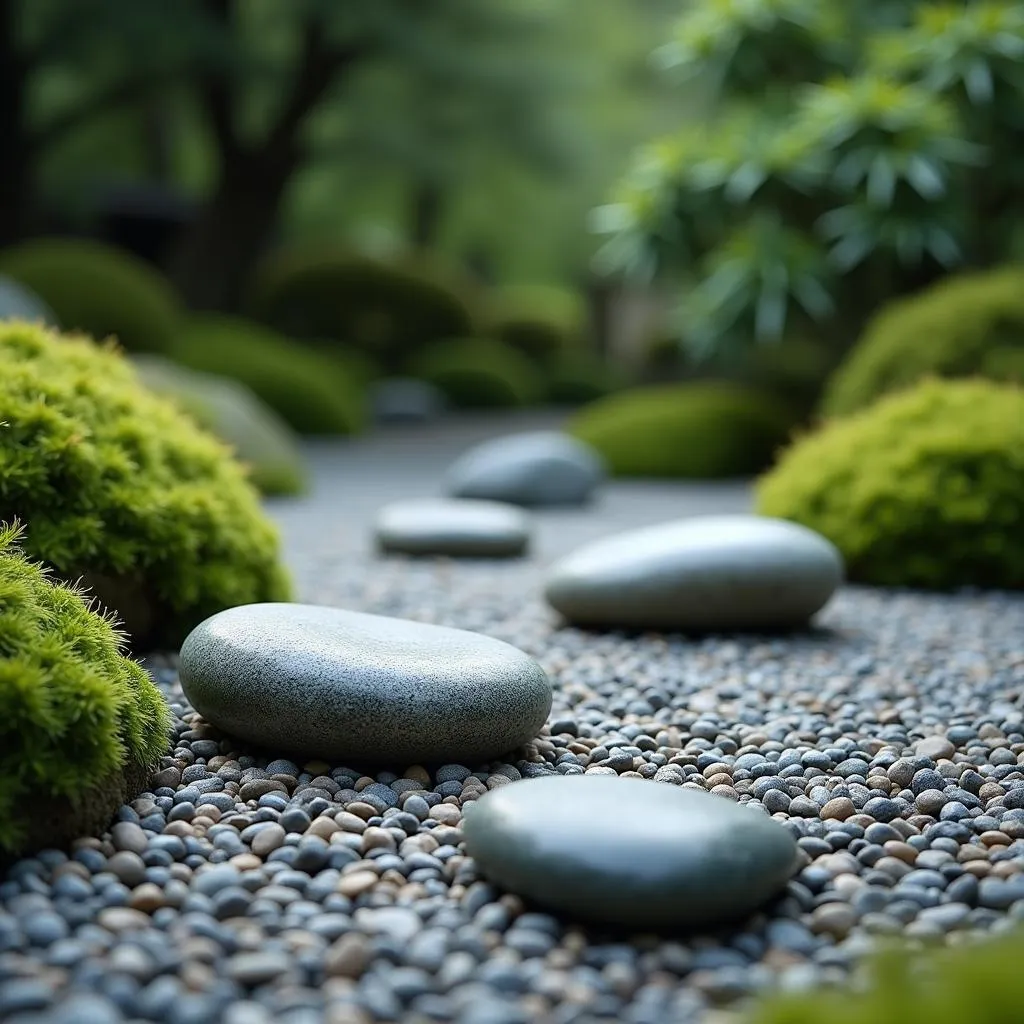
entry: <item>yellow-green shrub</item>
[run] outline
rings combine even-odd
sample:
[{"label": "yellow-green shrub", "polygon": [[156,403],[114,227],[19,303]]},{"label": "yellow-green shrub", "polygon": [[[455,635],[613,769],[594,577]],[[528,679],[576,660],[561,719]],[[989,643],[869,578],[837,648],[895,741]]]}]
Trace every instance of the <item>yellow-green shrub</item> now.
[{"label": "yellow-green shrub", "polygon": [[1024,588],[1024,389],[980,380],[947,381],[927,380],[844,419],[835,420],[795,443],[757,486],[757,508],[764,514],[793,520],[815,529],[836,544],[843,554],[850,579],[873,584],[945,589],[968,585],[1004,588]]}]

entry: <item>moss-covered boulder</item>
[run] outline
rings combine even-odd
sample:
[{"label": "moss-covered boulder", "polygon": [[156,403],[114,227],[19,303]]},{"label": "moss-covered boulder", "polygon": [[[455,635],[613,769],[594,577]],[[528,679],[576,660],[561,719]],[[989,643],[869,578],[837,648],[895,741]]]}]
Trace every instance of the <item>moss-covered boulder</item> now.
[{"label": "moss-covered boulder", "polygon": [[0,272],[19,282],[40,297],[53,313],[63,330],[82,332],[100,340],[113,336],[124,349],[134,352],[167,352],[173,343],[182,311],[177,297],[169,282],[154,268],[128,253],[95,241],[80,239],[45,238],[34,240],[0,251]]},{"label": "moss-covered boulder", "polygon": [[438,388],[453,407],[469,409],[507,408],[525,406],[538,402],[543,394],[543,379],[529,359],[517,350],[493,339],[453,339],[433,344],[409,362],[408,371],[410,376],[426,381]]},{"label": "moss-covered boulder", "polygon": [[246,386],[232,379],[190,370],[160,356],[143,354],[131,360],[147,388],[172,400],[201,426],[223,441],[246,468],[251,482],[266,496],[300,495],[307,487],[307,472],[297,438],[286,422],[267,406]]},{"label": "moss-covered boulder", "polygon": [[764,469],[787,439],[794,419],[788,408],[769,397],[735,385],[720,383],[696,383],[642,387],[623,392],[583,407],[570,422],[568,431],[597,450],[605,459],[613,476],[707,479],[749,476]]},{"label": "moss-covered boulder", "polygon": [[52,581],[39,564],[29,561],[17,546],[17,525],[0,522],[0,864],[41,847],[61,848],[79,835],[101,831],[120,805],[143,787],[149,772],[170,743],[168,706],[143,668],[121,652],[123,639],[110,621],[92,610],[80,590]]},{"label": "moss-covered boulder", "polygon": [[757,486],[757,508],[761,513],[800,522],[829,538],[843,553],[851,580],[880,585],[943,589],[970,586],[1020,589],[1024,585],[1024,389],[980,380],[948,381],[928,380],[848,417],[837,419],[796,442]]},{"label": "moss-covered boulder", "polygon": [[892,302],[882,308],[831,379],[822,401],[822,412],[829,416],[844,415],[869,405],[880,396],[911,385],[926,377],[961,378],[976,376],[1024,384],[1024,265],[952,276],[919,293]]},{"label": "moss-covered boulder", "polygon": [[365,419],[364,387],[341,361],[335,361],[329,354],[313,351],[262,325],[235,317],[208,314],[190,318],[177,337],[171,354],[175,361],[194,370],[234,379],[244,384],[296,431],[302,434],[351,434],[361,430]]},{"label": "moss-covered boulder", "polygon": [[248,306],[251,315],[287,335],[329,347],[332,343],[355,346],[388,371],[398,370],[408,357],[432,342],[472,334],[474,318],[460,286],[437,268],[409,262],[389,262],[321,247],[285,250],[268,259],[258,271],[251,287]]},{"label": "moss-covered boulder", "polygon": [[489,295],[485,305],[486,333],[520,351],[533,361],[544,362],[578,347],[585,333],[586,307],[582,297],[575,292],[551,286],[537,285],[512,285],[494,289]]},{"label": "moss-covered boulder", "polygon": [[259,496],[228,449],[169,403],[141,386],[131,365],[116,352],[83,338],[67,337],[24,323],[0,324],[0,520],[26,523],[25,549],[67,579],[82,579],[125,623],[136,649],[176,645],[197,622],[225,607],[258,601],[288,599],[289,585],[280,564],[278,536],[260,508]]}]

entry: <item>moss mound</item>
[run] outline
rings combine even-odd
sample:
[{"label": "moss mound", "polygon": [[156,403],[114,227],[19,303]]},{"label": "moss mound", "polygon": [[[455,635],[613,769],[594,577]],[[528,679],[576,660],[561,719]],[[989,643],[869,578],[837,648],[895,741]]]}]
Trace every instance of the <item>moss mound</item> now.
[{"label": "moss mound", "polygon": [[362,428],[365,418],[365,405],[362,389],[340,362],[333,361],[330,356],[300,346],[272,330],[240,318],[215,315],[192,317],[178,336],[171,354],[175,361],[194,370],[231,378],[243,383],[295,430],[303,434],[352,434]]},{"label": "moss mound", "polygon": [[545,395],[548,402],[560,405],[579,405],[594,401],[623,389],[626,385],[625,376],[605,361],[590,352],[577,351],[556,355],[545,369]]},{"label": "moss mound", "polygon": [[250,481],[265,495],[297,495],[306,490],[307,474],[297,440],[289,426],[248,388],[234,380],[190,370],[160,356],[137,356],[132,362],[147,388],[172,400],[204,429],[215,435],[232,449],[236,457],[247,469]]},{"label": "moss mound", "polygon": [[0,861],[42,846],[60,847],[84,832],[101,830],[130,791],[140,789],[147,773],[168,746],[170,720],[166,703],[142,667],[120,653],[123,639],[108,620],[91,610],[79,590],[53,582],[39,565],[28,561],[16,545],[17,526],[0,523]]},{"label": "moss mound", "polygon": [[160,645],[176,646],[193,625],[222,608],[251,602],[287,599],[289,589],[278,560],[278,538],[259,507],[259,497],[225,447],[165,401],[141,387],[131,366],[113,350],[22,323],[0,325],[0,519],[26,522],[25,549],[67,579],[83,578],[107,606],[117,610],[138,649]]},{"label": "moss mound", "polygon": [[458,289],[435,270],[413,265],[402,265],[321,249],[287,251],[266,262],[257,274],[251,290],[250,308],[253,315],[286,335],[319,343],[341,343],[355,347],[389,370],[397,369],[405,359],[431,342],[472,333],[473,317]]},{"label": "moss mound", "polygon": [[131,352],[167,352],[172,346],[181,312],[177,297],[170,285],[156,270],[130,254],[97,242],[73,239],[38,239],[0,252],[0,270],[38,295],[53,312],[62,328],[71,331],[80,331],[98,339],[115,336],[122,347]]},{"label": "moss mound", "polygon": [[993,271],[955,275],[918,294],[889,303],[870,322],[863,335],[833,377],[823,398],[822,409],[826,415],[845,415],[868,405],[881,395],[909,386],[928,376],[955,378],[978,376],[1024,384],[1024,267],[1010,267]]},{"label": "moss mound", "polygon": [[930,951],[925,955],[913,955],[891,947],[871,960],[863,985],[796,994],[776,995],[762,1000],[743,1020],[745,1024],[882,1024],[907,1024],[920,1021],[930,1024],[996,1024],[1019,1017],[1019,993],[1016,976],[1024,951],[1024,936],[1018,931],[1011,936],[964,946]]},{"label": "moss mound", "polygon": [[455,339],[434,344],[409,362],[409,375],[434,384],[455,408],[504,408],[528,405],[539,400],[543,391],[543,382],[538,372],[526,357],[513,348],[491,339]]},{"label": "moss mound", "polygon": [[520,351],[533,360],[547,361],[578,346],[585,330],[586,310],[582,299],[575,293],[553,287],[521,285],[495,289],[488,298],[486,315],[487,334]]},{"label": "moss mound", "polygon": [[929,380],[882,400],[867,410],[833,422],[796,443],[758,484],[758,511],[803,523],[832,540],[843,553],[851,579],[873,584],[943,589],[969,585],[1002,588],[1024,588],[1024,389],[980,380],[954,381]]},{"label": "moss mound", "polygon": [[624,392],[586,406],[570,423],[569,432],[594,447],[604,458],[614,476],[708,479],[746,476],[764,469],[787,438],[792,425],[792,416],[784,406],[761,394],[725,383],[697,383],[643,387]]}]

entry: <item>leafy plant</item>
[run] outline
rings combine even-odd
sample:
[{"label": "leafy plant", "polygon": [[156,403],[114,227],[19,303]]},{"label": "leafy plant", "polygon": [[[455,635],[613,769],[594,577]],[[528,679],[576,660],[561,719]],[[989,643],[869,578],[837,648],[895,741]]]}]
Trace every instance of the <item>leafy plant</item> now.
[{"label": "leafy plant", "polygon": [[843,554],[851,580],[880,585],[943,589],[972,586],[1018,589],[1024,587],[1024,535],[1019,528],[1024,514],[1024,389],[980,380],[941,381],[934,378],[892,395],[847,418],[834,420],[796,442],[757,486],[758,512],[803,523],[833,541]]}]

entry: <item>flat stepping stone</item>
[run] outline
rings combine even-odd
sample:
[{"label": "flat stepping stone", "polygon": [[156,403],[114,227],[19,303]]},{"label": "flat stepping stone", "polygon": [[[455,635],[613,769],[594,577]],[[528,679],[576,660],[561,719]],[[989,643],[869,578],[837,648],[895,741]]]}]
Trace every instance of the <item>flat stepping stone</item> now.
[{"label": "flat stepping stone", "polygon": [[494,558],[522,556],[528,548],[530,537],[530,519],[520,508],[496,502],[474,500],[422,499],[397,502],[384,507],[378,514],[375,529],[375,537],[379,551],[409,555]]},{"label": "flat stepping stone", "polygon": [[592,448],[570,436],[556,431],[535,431],[506,436],[482,443],[462,455],[449,469],[445,484],[446,493],[453,497],[492,500],[530,507],[561,506],[580,506],[590,501],[596,489],[605,479],[605,467],[602,459]]},{"label": "flat stepping stone", "polygon": [[725,798],[668,784],[608,776],[561,776],[515,782],[486,793],[468,809],[462,824],[467,850],[484,876],[500,886],[541,905],[593,923],[641,929],[705,929],[740,920],[758,909],[782,889],[798,867],[798,846],[787,829],[761,812],[745,808]]},{"label": "flat stepping stone", "polygon": [[546,600],[573,624],[587,627],[657,629],[689,631],[768,630],[802,627],[825,605],[842,581],[844,571],[842,557],[833,544],[818,534],[796,523],[750,515],[698,516],[614,535],[584,546],[551,567],[545,589]]},{"label": "flat stepping stone", "polygon": [[399,766],[425,762],[472,762],[492,759],[537,737],[552,704],[552,687],[542,668],[522,651],[494,638],[462,630],[314,605],[266,603],[234,607],[206,619],[187,637],[181,649],[180,680],[187,698],[205,719],[222,730],[258,746],[325,760],[389,763]]}]

